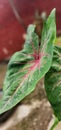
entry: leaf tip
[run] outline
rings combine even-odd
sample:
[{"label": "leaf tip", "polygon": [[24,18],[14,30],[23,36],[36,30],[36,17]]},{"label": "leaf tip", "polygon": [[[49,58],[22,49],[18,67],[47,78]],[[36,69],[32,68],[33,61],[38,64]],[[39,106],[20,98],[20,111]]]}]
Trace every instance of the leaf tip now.
[{"label": "leaf tip", "polygon": [[55,15],[56,11],[56,8],[52,8],[54,9],[50,12]]},{"label": "leaf tip", "polygon": [[55,7],[52,11],[56,12],[56,8]]},{"label": "leaf tip", "polygon": [[34,32],[36,26],[32,24],[30,24],[27,29],[27,33],[31,33]]}]

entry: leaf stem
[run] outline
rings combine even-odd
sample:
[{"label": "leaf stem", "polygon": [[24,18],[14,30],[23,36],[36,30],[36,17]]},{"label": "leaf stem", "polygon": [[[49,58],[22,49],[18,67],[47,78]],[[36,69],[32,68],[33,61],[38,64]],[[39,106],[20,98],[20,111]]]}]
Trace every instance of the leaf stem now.
[{"label": "leaf stem", "polygon": [[54,130],[54,129],[57,125],[59,121],[58,118],[55,117],[54,122],[54,123],[51,128],[50,130]]}]

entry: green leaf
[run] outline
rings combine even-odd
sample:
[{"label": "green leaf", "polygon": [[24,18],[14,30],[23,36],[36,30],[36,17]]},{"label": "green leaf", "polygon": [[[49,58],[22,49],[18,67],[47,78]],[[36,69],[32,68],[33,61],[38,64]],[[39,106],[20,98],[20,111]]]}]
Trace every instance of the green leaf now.
[{"label": "green leaf", "polygon": [[[55,8],[54,8],[51,13],[47,19],[48,20],[44,22],[44,27],[43,28],[42,35],[41,48],[45,49],[46,47],[46,43],[48,43],[48,47],[49,47],[49,42],[51,44],[53,40],[54,44],[56,39],[52,38],[55,37],[56,37],[56,31],[55,18]],[[47,48],[49,51],[50,51],[48,48]]]},{"label": "green leaf", "polygon": [[[39,41],[38,35],[35,33],[35,28],[36,26],[31,24],[30,26],[29,24],[27,31],[27,35],[25,43],[24,48],[25,49],[27,53],[34,53],[35,50],[35,53],[38,53]],[[32,44],[32,45],[31,46],[31,44]]]},{"label": "green leaf", "polygon": [[57,46],[54,48],[54,52],[52,65],[49,71],[49,73],[48,71],[45,77],[45,87],[47,95],[48,98],[51,104],[54,111],[55,116],[60,120],[61,120],[61,47]]},{"label": "green leaf", "polygon": [[[0,114],[10,109],[16,105],[18,103],[25,97],[32,92],[35,88],[37,83],[45,74],[49,69],[51,65],[53,53],[53,46],[54,46],[53,44],[56,37],[56,33],[55,16],[55,8],[51,13],[49,17],[47,20],[46,23],[46,27],[48,26],[48,25],[49,24],[49,27],[50,28],[52,28],[51,32],[50,33],[51,36],[49,36],[49,40],[47,40],[47,33],[46,36],[46,42],[47,43],[43,42],[43,46],[40,47],[39,44],[39,40],[38,36],[35,32],[35,27],[34,25],[30,25],[28,28],[27,32],[27,36],[23,50],[18,52],[13,55],[8,65],[8,67],[4,83],[3,88],[3,95],[2,99],[0,103]],[[53,22],[54,23],[50,24],[49,23],[48,21],[49,21],[48,19],[50,19],[52,23],[53,20]],[[52,20],[51,18],[53,14],[54,14],[54,16]],[[46,30],[47,28],[45,30],[45,31],[49,32],[49,29],[47,30]],[[54,30],[52,27],[53,24],[54,28]],[[41,43],[43,41],[42,39]]]},{"label": "green leaf", "polygon": [[59,122],[59,121],[55,116],[54,121],[54,122],[50,130],[54,130],[54,129],[57,125]]}]

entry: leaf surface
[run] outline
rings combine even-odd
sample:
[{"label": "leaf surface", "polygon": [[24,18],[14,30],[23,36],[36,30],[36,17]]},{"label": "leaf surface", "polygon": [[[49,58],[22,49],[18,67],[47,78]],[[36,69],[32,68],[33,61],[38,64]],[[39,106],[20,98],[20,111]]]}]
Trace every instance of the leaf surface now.
[{"label": "leaf surface", "polygon": [[[35,32],[35,26],[33,25],[31,25],[28,27],[26,40],[25,43],[23,50],[15,53],[12,57],[8,65],[6,76],[4,81],[3,90],[3,95],[2,99],[0,103],[0,114],[12,108],[13,107],[34,90],[38,81],[42,78],[49,69],[51,65],[53,53],[53,44],[55,40],[56,36],[56,32],[55,17],[55,8],[51,13],[49,17],[46,22],[46,27],[45,29],[45,25],[43,30],[42,37],[43,37],[41,42],[43,42],[43,45],[39,46],[39,41],[38,36]],[[49,38],[47,35],[49,31],[50,33]],[[50,22],[49,24],[49,19],[51,20],[52,24]],[[46,38],[46,42],[44,41],[42,40],[45,39]],[[50,17],[54,16],[53,19]],[[51,28],[52,28],[50,32],[49,29]],[[49,27],[48,29],[47,27],[48,25]],[[45,31],[47,32],[45,35]],[[54,28],[51,27],[54,26]],[[47,29],[49,30],[46,30]],[[48,37],[48,40],[47,38]]]},{"label": "leaf surface", "polygon": [[54,111],[55,116],[60,120],[61,120],[61,47],[57,46],[54,48],[54,52],[52,65],[49,71],[49,73],[48,71],[45,77],[45,87],[47,95],[48,98],[51,104]]}]

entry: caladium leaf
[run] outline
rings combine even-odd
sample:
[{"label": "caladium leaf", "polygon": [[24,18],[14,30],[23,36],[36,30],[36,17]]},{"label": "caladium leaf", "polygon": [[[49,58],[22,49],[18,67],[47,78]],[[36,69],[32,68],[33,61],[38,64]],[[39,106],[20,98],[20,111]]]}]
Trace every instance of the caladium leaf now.
[{"label": "caladium leaf", "polygon": [[[0,114],[10,109],[16,105],[19,102],[26,96],[32,92],[34,90],[37,83],[45,74],[49,69],[50,68],[53,54],[53,44],[56,37],[56,32],[55,15],[55,8],[51,13],[46,22],[46,27],[46,29],[44,25],[44,28],[46,33],[45,35],[43,30],[42,37],[43,37],[44,34],[44,39],[45,38],[44,43],[42,38],[43,46],[40,47],[39,45],[39,41],[38,36],[35,32],[35,27],[34,25],[30,25],[28,28],[27,32],[27,36],[23,50],[18,52],[13,55],[8,65],[8,67],[4,83],[3,90],[3,95],[2,99],[0,103]],[[49,19],[50,19],[52,23],[49,23]],[[48,35],[48,31],[50,33],[49,37],[47,35]],[[51,29],[51,31],[49,31],[50,27]],[[54,16],[53,18],[52,20],[52,16]],[[48,25],[49,27],[48,29],[47,27]],[[51,27],[54,26],[54,28]],[[46,30],[47,28],[48,30]],[[47,37],[49,38],[47,39]],[[46,35],[46,37],[45,36]]]},{"label": "caladium leaf", "polygon": [[57,120],[61,120],[61,47],[57,46],[54,48],[54,52],[52,65],[50,69],[45,76],[45,87],[47,95],[47,96],[51,104],[54,111],[55,116],[59,119]]}]

